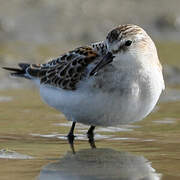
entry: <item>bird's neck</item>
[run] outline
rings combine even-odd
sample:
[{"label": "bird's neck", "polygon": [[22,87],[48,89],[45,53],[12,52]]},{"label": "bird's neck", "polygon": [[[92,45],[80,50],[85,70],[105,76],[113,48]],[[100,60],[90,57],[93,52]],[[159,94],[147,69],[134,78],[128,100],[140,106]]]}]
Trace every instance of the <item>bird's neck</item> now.
[{"label": "bird's neck", "polygon": [[151,71],[152,69],[156,69],[160,71],[161,71],[161,65],[159,61],[158,56],[153,55],[149,54],[143,54],[141,55],[137,53],[138,54],[133,53],[135,54],[122,54],[116,55],[116,56],[113,60],[113,62],[114,66],[118,67],[122,69],[122,68],[131,70],[135,71],[136,69],[137,71],[142,69]]}]

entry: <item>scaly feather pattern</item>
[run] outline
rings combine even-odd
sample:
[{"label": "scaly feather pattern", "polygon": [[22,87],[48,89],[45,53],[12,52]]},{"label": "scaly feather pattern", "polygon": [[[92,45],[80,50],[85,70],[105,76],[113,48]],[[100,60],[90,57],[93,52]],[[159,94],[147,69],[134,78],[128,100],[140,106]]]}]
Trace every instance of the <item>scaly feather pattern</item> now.
[{"label": "scaly feather pattern", "polygon": [[40,79],[40,83],[42,84],[46,84],[61,88],[63,89],[74,90],[76,89],[76,84],[84,77],[86,73],[86,69],[89,64],[97,60],[99,56],[97,52],[92,49],[91,47],[86,46],[84,47],[76,48],[76,49],[65,54],[56,59],[52,60],[45,64],[38,64],[40,65],[34,64],[30,65],[27,69],[27,73],[31,76]]}]

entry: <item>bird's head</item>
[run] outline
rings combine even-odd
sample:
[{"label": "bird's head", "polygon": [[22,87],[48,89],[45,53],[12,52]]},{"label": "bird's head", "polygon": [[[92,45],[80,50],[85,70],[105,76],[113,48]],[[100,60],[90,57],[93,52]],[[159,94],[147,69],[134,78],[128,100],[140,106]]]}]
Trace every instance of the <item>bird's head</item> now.
[{"label": "bird's head", "polygon": [[116,58],[113,60],[123,61],[128,64],[128,63],[132,64],[136,63],[137,64],[147,63],[147,61],[152,61],[152,63],[157,63],[159,62],[157,54],[156,48],[153,42],[146,32],[140,27],[136,25],[128,24],[124,25],[121,25],[115,28],[109,32],[106,38],[106,43],[109,50],[113,55]]}]

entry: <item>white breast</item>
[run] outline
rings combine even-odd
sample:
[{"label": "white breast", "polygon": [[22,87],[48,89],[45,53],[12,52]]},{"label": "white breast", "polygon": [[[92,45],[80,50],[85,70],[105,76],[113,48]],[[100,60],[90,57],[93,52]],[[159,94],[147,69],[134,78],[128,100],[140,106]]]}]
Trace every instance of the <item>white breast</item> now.
[{"label": "white breast", "polygon": [[[76,121],[82,123],[91,125],[112,126],[118,124],[125,124],[141,120],[151,112],[158,100],[160,95],[163,88],[161,83],[162,79],[162,75],[158,71],[154,71],[149,74],[143,72],[136,77],[133,75],[128,74],[128,75],[122,78],[126,79],[118,81],[114,79],[109,81],[106,86],[102,86],[102,88],[94,88],[93,83],[98,84],[97,79],[92,79],[88,81],[82,82],[81,86],[75,91],[64,90],[50,87],[46,86],[41,86],[40,93],[45,102],[49,105],[64,113],[68,120]],[[108,87],[112,87],[108,90],[107,89]]]}]

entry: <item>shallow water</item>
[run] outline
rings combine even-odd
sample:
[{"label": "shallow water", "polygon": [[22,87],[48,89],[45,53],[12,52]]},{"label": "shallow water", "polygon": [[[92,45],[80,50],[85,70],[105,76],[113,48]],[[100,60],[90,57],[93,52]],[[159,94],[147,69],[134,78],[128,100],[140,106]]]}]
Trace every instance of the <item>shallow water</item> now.
[{"label": "shallow water", "polygon": [[180,179],[180,100],[179,96],[180,92],[180,88],[178,87],[175,89],[169,88],[161,99],[160,103],[156,107],[153,113],[141,122],[125,126],[103,128],[98,126],[95,135],[97,150],[91,150],[86,137],[86,132],[89,127],[79,124],[77,125],[75,134],[76,134],[75,146],[76,154],[72,155],[70,148],[65,137],[71,125],[62,114],[50,108],[41,101],[38,92],[34,89],[23,89],[1,90],[0,93],[0,169],[0,175],[2,180],[16,179],[20,180],[39,179],[60,179],[65,180],[78,179],[114,179],[131,179],[135,180],[142,179],[156,180],[160,179],[167,180],[176,180]]}]

